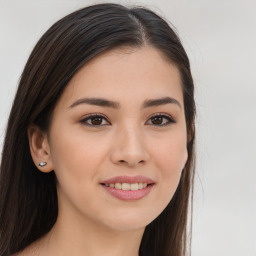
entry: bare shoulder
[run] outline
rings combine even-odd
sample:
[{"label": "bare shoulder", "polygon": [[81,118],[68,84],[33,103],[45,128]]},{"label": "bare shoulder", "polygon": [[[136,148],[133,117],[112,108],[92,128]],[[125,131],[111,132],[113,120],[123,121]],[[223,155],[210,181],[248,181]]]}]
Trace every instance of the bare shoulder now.
[{"label": "bare shoulder", "polygon": [[26,247],[22,250],[10,256],[43,256],[48,255],[46,252],[48,244],[49,236],[50,233],[49,233],[44,236],[33,242]]},{"label": "bare shoulder", "polygon": [[23,250],[16,253],[10,256],[38,256],[40,255],[39,252],[38,242],[35,242],[33,243],[32,244],[28,246],[24,249]]},{"label": "bare shoulder", "polygon": [[35,256],[35,254],[30,250],[25,249],[21,251],[10,256],[33,256],[34,255]]},{"label": "bare shoulder", "polygon": [[17,253],[10,255],[13,256],[28,256],[32,255],[32,254],[28,252],[27,254],[24,249],[23,251],[21,251]]}]

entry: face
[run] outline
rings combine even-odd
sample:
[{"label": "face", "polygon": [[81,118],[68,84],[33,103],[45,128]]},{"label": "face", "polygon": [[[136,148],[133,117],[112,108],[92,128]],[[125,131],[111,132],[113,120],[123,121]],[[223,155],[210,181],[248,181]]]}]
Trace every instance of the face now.
[{"label": "face", "polygon": [[75,75],[66,88],[58,102],[53,113],[51,126],[49,130],[48,141],[52,165],[57,177],[57,186],[59,205],[59,214],[67,213],[108,229],[119,230],[139,229],[144,227],[155,219],[164,209],[172,198],[179,182],[181,173],[187,159],[187,140],[182,89],[180,75],[178,69],[164,58],[158,50],[150,47],[125,48],[109,51],[95,58],[87,64]]}]

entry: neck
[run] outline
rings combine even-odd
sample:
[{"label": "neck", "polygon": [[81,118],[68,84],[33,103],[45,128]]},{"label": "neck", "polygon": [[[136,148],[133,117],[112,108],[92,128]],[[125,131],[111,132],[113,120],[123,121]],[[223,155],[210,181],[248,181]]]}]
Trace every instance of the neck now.
[{"label": "neck", "polygon": [[139,256],[139,248],[144,229],[132,230],[114,230],[107,227],[101,226],[97,223],[83,219],[83,222],[79,217],[74,218],[71,216],[66,216],[59,214],[57,221],[52,229],[43,240],[42,255],[55,256],[71,255],[78,256],[82,255],[95,256],[101,255],[108,256]]}]

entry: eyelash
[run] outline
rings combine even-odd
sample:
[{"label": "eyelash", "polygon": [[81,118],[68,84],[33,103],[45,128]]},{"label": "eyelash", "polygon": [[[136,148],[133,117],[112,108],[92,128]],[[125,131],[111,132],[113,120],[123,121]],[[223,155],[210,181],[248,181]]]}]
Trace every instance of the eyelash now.
[{"label": "eyelash", "polygon": [[[95,125],[86,123],[86,121],[91,120],[94,118],[99,118],[107,120],[109,122],[103,115],[99,114],[91,114],[86,116],[79,122],[82,123],[84,125],[93,127],[97,128],[105,125],[107,124],[101,125]],[[163,127],[171,125],[172,123],[176,123],[176,122],[173,118],[168,115],[162,113],[158,113],[149,118],[149,120],[150,120],[156,117],[161,117],[168,120],[167,121],[165,124],[155,125],[153,124],[154,126],[159,127]]]}]

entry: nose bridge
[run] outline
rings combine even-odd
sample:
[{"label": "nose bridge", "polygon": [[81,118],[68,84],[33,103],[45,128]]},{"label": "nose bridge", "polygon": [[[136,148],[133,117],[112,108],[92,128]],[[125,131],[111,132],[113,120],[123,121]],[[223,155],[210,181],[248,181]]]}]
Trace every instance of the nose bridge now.
[{"label": "nose bridge", "polygon": [[138,123],[134,122],[127,122],[118,127],[115,139],[114,148],[112,152],[112,160],[116,163],[124,163],[130,166],[134,166],[140,163],[147,161],[149,157],[146,144],[145,137],[141,128]]},{"label": "nose bridge", "polygon": [[123,138],[123,144],[122,142],[124,148],[130,149],[131,152],[135,151],[133,152],[139,151],[139,149],[142,149],[143,145],[143,135],[139,126],[135,124],[127,124],[123,126],[123,128],[120,133]]}]

